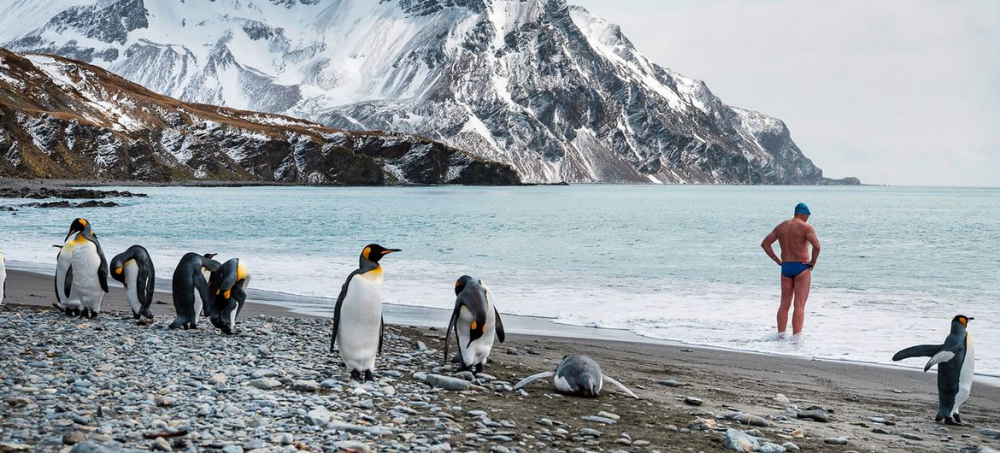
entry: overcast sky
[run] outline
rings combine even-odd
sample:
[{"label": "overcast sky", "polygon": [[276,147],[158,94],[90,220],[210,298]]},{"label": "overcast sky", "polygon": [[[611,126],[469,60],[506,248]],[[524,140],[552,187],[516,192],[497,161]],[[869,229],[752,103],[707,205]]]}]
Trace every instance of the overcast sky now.
[{"label": "overcast sky", "polygon": [[704,82],[727,104],[757,110],[784,120],[795,142],[829,177],[858,176],[864,183],[901,185],[1000,186],[1000,0],[942,1],[917,0],[847,1],[792,0],[569,0],[620,26],[637,48],[654,62]]}]

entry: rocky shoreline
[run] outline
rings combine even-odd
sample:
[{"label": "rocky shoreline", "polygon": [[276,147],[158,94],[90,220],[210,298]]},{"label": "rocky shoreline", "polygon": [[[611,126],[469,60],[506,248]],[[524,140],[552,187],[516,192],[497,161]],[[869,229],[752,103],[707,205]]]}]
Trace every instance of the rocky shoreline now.
[{"label": "rocky shoreline", "polygon": [[[387,325],[384,353],[378,358],[376,383],[360,384],[351,381],[337,354],[329,353],[329,319],[247,315],[240,323],[241,335],[225,337],[206,325],[195,331],[167,330],[161,305],[154,326],[137,326],[126,312],[103,313],[97,320],[70,319],[44,307],[3,305],[0,317],[0,451],[56,452],[151,451],[287,453],[305,451],[447,452],[624,451],[634,452],[675,451],[964,451],[991,452],[1000,442],[1000,434],[987,428],[947,428],[931,423],[927,398],[889,392],[897,398],[838,392],[839,383],[817,393],[783,382],[767,383],[741,371],[743,364],[727,368],[734,374],[691,373],[680,360],[664,360],[579,341],[514,336],[495,348],[485,374],[458,373],[443,361],[442,331]],[[603,364],[606,372],[632,388],[643,399],[636,401],[610,387],[593,399],[557,395],[549,382],[537,382],[518,392],[511,388],[519,379],[551,367],[570,351],[587,353]],[[968,409],[984,424],[1000,414],[990,395]],[[701,351],[683,349],[679,354],[707,362]],[[783,387],[790,396],[773,393]]]},{"label": "rocky shoreline", "polygon": [[[28,208],[92,208],[119,207],[118,203],[114,201],[104,201],[109,198],[136,198],[147,197],[147,194],[128,191],[110,190],[101,190],[69,187],[69,181],[57,181],[29,180],[14,178],[0,178],[0,198],[29,199],[42,200],[55,198],[61,200],[53,201],[29,202],[16,205],[0,205],[0,212],[16,212],[21,209]],[[73,202],[68,200],[87,200],[78,202]]]}]

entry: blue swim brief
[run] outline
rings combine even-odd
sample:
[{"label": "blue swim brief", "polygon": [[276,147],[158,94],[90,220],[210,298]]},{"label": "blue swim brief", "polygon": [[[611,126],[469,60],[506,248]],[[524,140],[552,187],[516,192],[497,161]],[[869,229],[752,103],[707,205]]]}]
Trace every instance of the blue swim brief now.
[{"label": "blue swim brief", "polygon": [[783,262],[781,266],[781,272],[782,276],[793,279],[806,270],[810,269],[810,266],[808,264],[801,262]]}]

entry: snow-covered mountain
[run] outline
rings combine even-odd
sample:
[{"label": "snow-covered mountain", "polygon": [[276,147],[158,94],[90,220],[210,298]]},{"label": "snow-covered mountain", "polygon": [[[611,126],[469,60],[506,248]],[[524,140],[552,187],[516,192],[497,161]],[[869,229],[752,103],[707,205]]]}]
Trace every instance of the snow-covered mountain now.
[{"label": "snow-covered mountain", "polygon": [[62,178],[173,181],[191,179],[288,182],[318,184],[402,184],[409,183],[518,184],[517,174],[510,166],[482,160],[444,144],[414,135],[371,132],[346,132],[291,117],[183,102],[155,93],[97,67],[64,58],[34,54],[19,55],[0,48],[0,175],[30,178]]},{"label": "snow-covered mountain", "polygon": [[10,0],[0,8],[0,41],[13,50],[52,53],[94,63],[157,92],[187,101],[286,114],[345,129],[396,131],[421,134],[494,161],[511,164],[526,182],[662,182],[806,184],[823,182],[822,173],[794,144],[784,123],[766,115],[725,105],[703,83],[651,63],[636,50],[618,27],[561,0]]}]

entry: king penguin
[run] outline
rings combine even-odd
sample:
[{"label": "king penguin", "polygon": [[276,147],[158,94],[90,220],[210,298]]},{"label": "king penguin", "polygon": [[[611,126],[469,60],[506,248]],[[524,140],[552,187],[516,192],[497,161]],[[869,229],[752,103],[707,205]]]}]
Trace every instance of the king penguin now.
[{"label": "king penguin", "polygon": [[115,256],[111,262],[112,278],[125,285],[126,299],[130,306],[134,319],[139,320],[143,317],[150,321],[154,318],[150,308],[153,301],[155,282],[155,271],[153,263],[146,249],[139,245],[133,245],[124,252]]},{"label": "king penguin", "polygon": [[373,373],[376,355],[381,351],[384,322],[382,318],[382,294],[383,272],[379,262],[385,255],[400,251],[399,249],[388,249],[376,244],[370,244],[363,249],[359,259],[359,268],[351,273],[344,284],[336,302],[330,348],[332,353],[336,342],[340,343],[340,353],[344,362],[351,371],[351,377],[356,381],[362,381],[362,372],[366,381],[374,380]]},{"label": "king penguin", "polygon": [[177,328],[189,329],[196,328],[202,311],[202,301],[210,301],[208,280],[206,280],[204,271],[215,272],[222,265],[216,261],[196,253],[187,253],[182,258],[175,269],[172,280],[172,294],[176,315],[175,319],[168,327],[172,329]]},{"label": "king penguin", "polygon": [[57,266],[55,280],[55,287],[59,309],[70,316],[80,315],[90,318],[96,318],[100,310],[104,297],[108,291],[108,264],[96,235],[87,219],[77,218],[73,222],[57,257]]},{"label": "king penguin", "polygon": [[924,368],[925,372],[935,365],[938,365],[938,378],[939,407],[935,421],[953,425],[963,425],[959,411],[962,404],[969,398],[974,375],[974,348],[967,330],[968,322],[974,319],[963,315],[956,315],[951,322],[951,332],[941,345],[918,345],[900,351],[893,356],[893,362],[913,357],[931,357]]},{"label": "king penguin", "polygon": [[209,291],[210,303],[206,306],[212,324],[226,334],[235,334],[236,316],[241,312],[246,300],[246,289],[249,284],[251,275],[246,265],[239,258],[233,258],[222,264],[217,271],[212,272],[209,282]]},{"label": "king penguin", "polygon": [[501,318],[493,303],[490,291],[482,281],[466,275],[459,278],[455,283],[456,303],[446,333],[446,340],[444,354],[446,363],[448,359],[449,342],[453,329],[458,340],[460,372],[473,367],[476,374],[481,373],[489,357],[495,338],[504,343],[505,335]]}]

